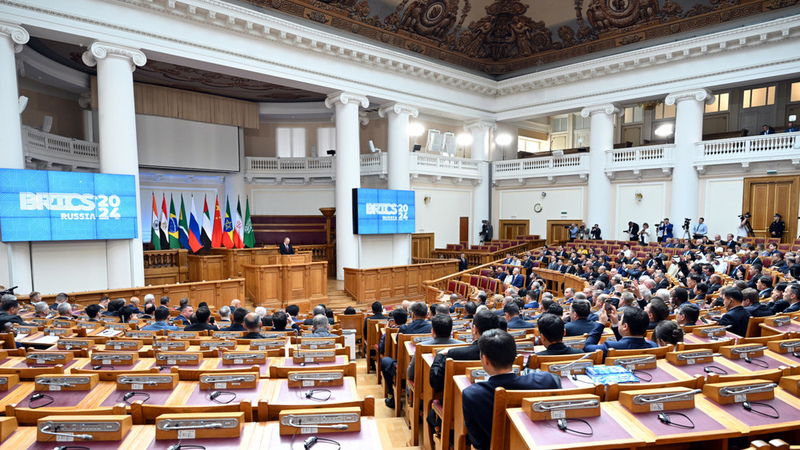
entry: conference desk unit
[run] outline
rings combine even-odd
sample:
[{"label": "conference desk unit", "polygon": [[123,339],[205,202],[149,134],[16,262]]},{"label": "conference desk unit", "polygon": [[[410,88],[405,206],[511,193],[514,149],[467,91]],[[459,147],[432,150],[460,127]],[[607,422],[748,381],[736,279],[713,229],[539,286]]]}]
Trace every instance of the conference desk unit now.
[{"label": "conference desk unit", "polygon": [[257,304],[269,308],[284,308],[290,304],[296,304],[302,312],[310,311],[312,304],[324,303],[328,301],[327,288],[327,262],[312,262],[312,253],[300,253],[293,255],[266,255],[267,264],[243,264],[242,268],[245,280],[246,290],[246,296],[251,299]]}]

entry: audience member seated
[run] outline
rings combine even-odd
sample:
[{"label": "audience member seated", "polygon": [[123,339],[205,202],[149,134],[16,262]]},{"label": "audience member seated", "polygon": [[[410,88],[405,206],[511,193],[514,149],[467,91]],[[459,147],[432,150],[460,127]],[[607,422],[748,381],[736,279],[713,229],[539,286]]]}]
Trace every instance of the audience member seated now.
[{"label": "audience member seated", "polygon": [[720,319],[718,323],[727,327],[728,331],[742,337],[746,335],[750,314],[742,305],[743,299],[742,291],[734,287],[730,287],[723,290],[722,295],[724,305],[727,311]]},{"label": "audience member seated", "polygon": [[231,310],[235,310],[237,308],[241,307],[241,301],[238,299],[232,299],[231,301],[230,308]]},{"label": "audience member seated", "polygon": [[356,314],[356,310],[352,306],[348,306],[344,311],[343,315],[354,315]]},{"label": "audience member seated", "polygon": [[784,300],[788,302],[789,306],[782,313],[795,313],[800,311],[800,285],[794,284],[788,285],[784,294]]},{"label": "audience member seated", "polygon": [[108,302],[106,311],[101,312],[101,316],[119,317],[119,310],[125,306],[126,300],[119,298]]},{"label": "audience member seated", "polygon": [[159,305],[162,306],[169,308],[170,298],[167,296],[161,296],[159,300]]},{"label": "audience member seated", "polygon": [[88,321],[93,322],[98,322],[98,316],[101,311],[102,307],[98,304],[92,304],[87,306],[84,310]]},{"label": "audience member seated", "polygon": [[[53,311],[57,311],[58,305],[62,304],[63,303],[68,303],[69,299],[69,298],[68,294],[61,292],[56,295],[55,301],[51,306],[50,304],[50,309]],[[104,298],[106,302],[108,301],[108,297],[100,297],[102,302]]]},{"label": "audience member seated", "polygon": [[130,305],[126,305],[117,311],[118,313],[118,317],[120,317],[120,322],[123,323],[130,323],[131,318],[133,315],[133,310],[131,306]]},{"label": "audience member seated", "polygon": [[786,297],[786,290],[789,284],[786,282],[780,282],[775,285],[772,293],[771,298],[767,305],[772,311],[773,313],[778,314],[782,313],[789,306],[789,302],[785,299]]},{"label": "audience member seated", "polygon": [[43,301],[33,303],[34,309],[34,317],[39,318],[46,318],[50,315],[50,311],[49,307],[47,303]]},{"label": "audience member seated", "polygon": [[[272,331],[279,331],[283,332],[288,331],[295,331],[296,335],[298,332],[290,327],[288,329],[287,327],[289,323],[289,318],[288,314],[284,311],[276,311],[272,316]],[[313,326],[313,318],[312,321]]]},{"label": "audience member seated", "polygon": [[[428,313],[428,309],[425,303],[421,302],[417,302],[411,305],[410,310],[412,318],[412,322],[401,326],[398,331],[399,334],[426,334],[431,332],[431,324],[425,320]],[[381,360],[381,370],[386,383],[390,388],[394,386],[394,378],[396,374],[397,361],[392,358],[387,356]],[[395,400],[392,396],[385,400],[386,405],[392,410],[395,406]]]},{"label": "audience member seated", "polygon": [[743,300],[742,306],[747,310],[751,317],[765,317],[774,315],[773,311],[765,304],[760,303],[758,293],[755,289],[747,288],[742,290]]},{"label": "audience member seated", "polygon": [[586,300],[574,300],[570,306],[569,318],[570,320],[565,326],[566,336],[581,336],[592,331],[596,325],[594,321],[587,320],[591,312],[591,304]]},{"label": "audience member seated", "polygon": [[[245,316],[243,322],[247,332],[243,337],[243,339],[264,339],[264,336],[260,333],[262,324],[262,318],[256,313],[250,313]],[[241,308],[237,308],[237,312]]]},{"label": "audience member seated", "polygon": [[467,429],[469,441],[472,447],[477,450],[487,450],[490,446],[490,439],[492,427],[495,390],[498,386],[511,390],[561,389],[560,378],[547,372],[535,372],[519,376],[512,372],[512,366],[517,354],[515,339],[506,332],[499,330],[489,330],[482,335],[479,341],[480,358],[482,367],[490,377],[485,381],[473,384],[464,390],[462,401],[464,420]]},{"label": "audience member seated", "polygon": [[[432,339],[426,340],[418,343],[424,345],[450,345],[464,343],[451,337],[453,323],[452,318],[446,314],[437,314],[431,318]],[[415,352],[414,356],[407,369],[407,379],[414,382],[415,374],[415,369],[417,358],[419,352]]]},{"label": "audience member seated", "polygon": [[21,325],[32,325],[23,321],[19,315],[20,305],[15,296],[11,294],[5,294],[0,299],[0,328],[6,323]]},{"label": "audience member seated", "polygon": [[462,319],[473,319],[477,310],[478,305],[474,302],[470,300],[464,306],[464,310],[465,314]]},{"label": "audience member seated", "polygon": [[513,301],[506,304],[503,309],[504,314],[508,324],[507,323],[508,328],[513,329],[527,329],[534,328],[537,326],[530,322],[524,320],[520,317],[520,313],[519,306]]},{"label": "audience member seated", "polygon": [[670,314],[669,306],[659,297],[653,297],[648,305],[646,306],[645,311],[648,313],[649,321],[648,329],[654,329],[661,322],[667,320]]},{"label": "audience member seated", "polygon": [[74,320],[73,314],[72,312],[72,308],[70,304],[65,302],[60,304],[57,309],[58,316],[55,319]]},{"label": "audience member seated", "polygon": [[189,325],[184,328],[184,331],[201,331],[205,330],[210,331],[219,331],[218,327],[207,322],[211,314],[209,308],[205,306],[197,308],[195,315],[197,322]]},{"label": "audience member seated", "polygon": [[312,320],[312,336],[317,337],[335,337],[337,336],[329,332],[329,327],[330,325],[326,317],[322,315],[316,315]]},{"label": "audience member seated", "polygon": [[476,312],[472,323],[471,332],[473,341],[470,346],[446,348],[439,351],[434,360],[431,366],[429,380],[430,384],[434,391],[441,391],[444,387],[445,366],[447,357],[457,361],[476,360],[480,360],[480,351],[478,345],[478,341],[483,333],[489,330],[499,328],[499,317],[487,309]]},{"label": "audience member seated", "polygon": [[[639,309],[627,312],[620,323],[616,310],[612,305],[609,309],[601,309],[598,320],[594,328],[589,334],[584,347],[584,352],[592,352],[600,349],[606,357],[609,348],[622,349],[637,349],[652,348],[658,346],[653,342],[645,339],[649,322],[649,315],[643,310]],[[610,321],[612,325],[612,329],[618,341],[612,341],[606,340],[603,344],[598,344],[606,325]]]},{"label": "audience member seated", "polygon": [[308,326],[314,325],[313,324],[313,318],[317,316],[317,315],[321,315],[325,316],[326,309],[324,304],[319,304],[313,308],[311,317],[305,320],[304,319],[303,325]]},{"label": "audience member seated", "polygon": [[558,355],[583,353],[580,349],[567,346],[563,343],[563,338],[565,334],[565,325],[563,320],[558,316],[553,314],[545,313],[538,319],[537,326],[540,334],[539,343],[545,347],[545,350],[537,353],[539,355]]},{"label": "audience member seated", "polygon": [[670,321],[661,321],[654,330],[653,336],[653,340],[659,347],[668,346],[672,346],[674,350],[679,343],[683,342],[684,332],[680,326],[676,322]]},{"label": "audience member seated", "polygon": [[230,307],[225,305],[220,308],[218,312],[220,316],[220,321],[223,322],[227,322],[231,321],[231,311]]},{"label": "audience member seated", "polygon": [[[233,314],[232,321],[231,325],[222,329],[222,331],[247,331],[243,323],[245,317],[248,313],[247,308],[237,308]],[[223,308],[227,308],[227,306],[223,306]]]},{"label": "audience member seated", "polygon": [[183,310],[183,308],[189,305],[189,299],[185,297],[180,299],[179,300],[179,304],[176,310],[181,311]]},{"label": "audience member seated", "polygon": [[140,300],[138,297],[131,297],[128,303],[131,308],[132,312],[135,314],[142,314],[142,312],[139,308],[139,304]]},{"label": "audience member seated", "polygon": [[691,326],[702,325],[703,323],[699,321],[699,313],[700,311],[698,306],[692,303],[687,302],[682,304],[680,309],[676,313],[676,321],[679,325],[684,326],[684,325]]},{"label": "audience member seated", "polygon": [[187,326],[191,324],[191,318],[194,312],[193,306],[187,304],[182,307],[179,314],[176,318],[180,323],[180,326]]},{"label": "audience member seated", "polygon": [[167,306],[161,306],[157,307],[154,314],[155,322],[151,324],[145,326],[140,329],[147,331],[162,331],[160,330],[177,331],[181,329],[177,326],[171,325],[167,322],[170,316],[170,312]]},{"label": "audience member seated", "polygon": [[156,309],[156,305],[153,303],[149,303],[145,305],[144,309],[144,313],[137,316],[141,319],[151,319],[154,317],[154,313]]}]

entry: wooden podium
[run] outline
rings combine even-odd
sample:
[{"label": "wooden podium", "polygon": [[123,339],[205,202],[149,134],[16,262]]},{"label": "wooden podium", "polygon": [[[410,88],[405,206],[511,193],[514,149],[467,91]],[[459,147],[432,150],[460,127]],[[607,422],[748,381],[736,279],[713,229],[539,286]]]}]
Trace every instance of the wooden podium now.
[{"label": "wooden podium", "polygon": [[297,304],[302,312],[310,310],[312,303],[320,303],[328,301],[327,290],[327,262],[312,262],[312,253],[299,253],[292,255],[267,254],[265,264],[246,264],[242,266],[244,270],[246,296],[250,298],[255,305],[264,306],[270,308],[284,308],[290,304]]},{"label": "wooden podium", "polygon": [[269,259],[275,256],[280,256],[279,251],[277,246],[263,247],[238,249],[216,248],[211,249],[211,255],[218,255],[223,257],[222,262],[223,265],[222,278],[233,278],[242,277],[244,273],[244,265],[260,265],[275,264],[274,259]]},{"label": "wooden podium", "polygon": [[220,255],[188,255],[188,269],[189,279],[193,281],[219,280],[229,278],[227,275],[224,275],[224,256]]}]

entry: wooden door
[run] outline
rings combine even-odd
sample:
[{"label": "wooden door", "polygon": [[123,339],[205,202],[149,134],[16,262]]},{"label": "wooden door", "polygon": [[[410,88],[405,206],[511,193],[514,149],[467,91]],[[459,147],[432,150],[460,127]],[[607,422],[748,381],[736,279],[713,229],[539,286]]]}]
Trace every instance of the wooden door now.
[{"label": "wooden door", "polygon": [[431,254],[434,249],[434,233],[414,233],[412,236],[412,258],[431,258]]},{"label": "wooden door", "polygon": [[756,238],[770,238],[768,230],[775,213],[781,214],[786,226],[781,242],[789,243],[794,241],[797,231],[798,204],[800,200],[800,176],[786,176],[780,177],[746,178],[744,184],[743,213],[748,211],[752,214],[751,223]]},{"label": "wooden door", "polygon": [[459,243],[469,242],[469,217],[459,217]]},{"label": "wooden door", "polygon": [[513,220],[500,220],[500,239],[506,239],[511,240],[515,239],[519,236],[524,236],[529,234],[529,220],[519,220],[515,219]]},{"label": "wooden door", "polygon": [[642,125],[640,124],[638,125],[634,125],[623,127],[622,132],[622,142],[631,142],[633,146],[637,146],[641,145],[642,139]]},{"label": "wooden door", "polygon": [[575,222],[576,224],[582,221],[578,219],[573,220],[547,220],[547,234],[546,238],[548,245],[558,245],[569,241],[568,227]]}]

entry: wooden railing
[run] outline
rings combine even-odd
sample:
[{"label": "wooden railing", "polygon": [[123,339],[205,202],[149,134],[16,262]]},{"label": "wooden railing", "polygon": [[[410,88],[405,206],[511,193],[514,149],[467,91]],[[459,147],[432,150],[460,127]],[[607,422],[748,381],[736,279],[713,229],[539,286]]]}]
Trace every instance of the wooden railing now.
[{"label": "wooden railing", "polygon": [[184,249],[167,249],[165,250],[148,250],[143,252],[145,279],[145,285],[155,285],[170,284],[186,282],[188,279],[188,265],[187,261],[188,251]]},{"label": "wooden railing", "polygon": [[492,252],[475,250],[458,250],[436,249],[433,253],[434,258],[442,258],[459,259],[462,252],[465,253],[469,266],[478,266],[492,263],[503,257],[508,253],[516,254],[542,247],[547,241],[543,239],[525,241],[524,243],[503,248]]},{"label": "wooden railing", "polygon": [[[140,305],[144,305],[144,296],[148,294],[154,294],[157,303],[162,296],[170,297],[170,306],[177,306],[180,298],[187,297],[195,308],[201,302],[205,302],[209,305],[219,308],[225,305],[230,305],[232,298],[244,299],[245,291],[245,281],[242,277],[236,279],[159,285],[109,290],[88,291],[69,293],[70,301],[82,307],[98,302],[101,297],[106,296],[112,299],[119,298],[129,299],[134,296],[140,299]],[[54,303],[55,295],[42,295],[42,299],[48,303]],[[18,299],[27,302],[28,296],[22,295]]]},{"label": "wooden railing", "polygon": [[270,308],[285,308],[289,304],[295,304],[300,307],[301,312],[309,311],[311,303],[323,303],[328,300],[327,289],[327,262],[312,262],[310,253],[299,253],[295,255],[286,255],[278,256],[268,264],[262,265],[243,265],[246,282],[246,296],[257,306],[264,306]]},{"label": "wooden railing", "polygon": [[345,280],[345,292],[355,298],[359,304],[367,304],[378,301],[404,300],[424,296],[426,280],[437,279],[455,273],[458,268],[458,261],[438,259],[433,262],[403,266],[382,267],[369,269],[362,269],[344,268]]},{"label": "wooden railing", "polygon": [[336,265],[335,242],[329,244],[307,245],[298,245],[294,246],[296,252],[311,252],[313,262],[328,262],[328,276],[332,277],[336,275]]}]

